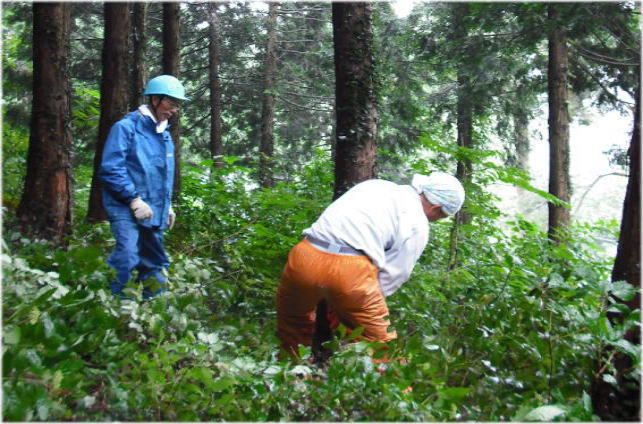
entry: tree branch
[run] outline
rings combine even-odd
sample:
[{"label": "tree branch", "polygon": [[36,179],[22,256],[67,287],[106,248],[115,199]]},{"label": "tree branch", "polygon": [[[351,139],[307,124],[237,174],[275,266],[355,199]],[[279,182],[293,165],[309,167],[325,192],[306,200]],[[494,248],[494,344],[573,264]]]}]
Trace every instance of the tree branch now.
[{"label": "tree branch", "polygon": [[576,209],[576,215],[580,209],[585,198],[589,192],[595,185],[598,181],[604,177],[610,176],[613,175],[617,176],[628,177],[628,175],[622,173],[614,172],[612,173],[604,174],[597,177],[590,185],[582,196],[577,205],[575,209]]},{"label": "tree branch", "polygon": [[604,92],[611,100],[614,105],[621,103],[632,105],[631,103],[624,101],[620,99],[613,93],[601,82],[599,78],[595,76],[587,66],[578,60],[577,60],[572,56],[569,57],[570,61],[578,65],[581,70],[585,73],[598,85],[599,85]]},{"label": "tree branch", "polygon": [[331,109],[319,109],[301,105],[295,103],[283,97],[278,97],[278,100],[281,100],[290,105],[303,110],[309,110],[323,112],[330,112],[333,110]]}]

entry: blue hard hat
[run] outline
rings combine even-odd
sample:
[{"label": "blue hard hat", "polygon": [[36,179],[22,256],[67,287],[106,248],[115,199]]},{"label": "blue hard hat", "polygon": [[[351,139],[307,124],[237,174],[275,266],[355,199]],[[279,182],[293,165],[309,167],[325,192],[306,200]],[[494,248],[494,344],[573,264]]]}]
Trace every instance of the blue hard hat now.
[{"label": "blue hard hat", "polygon": [[160,75],[150,80],[147,84],[143,95],[147,96],[154,95],[164,95],[172,97],[179,100],[190,100],[185,97],[185,89],[178,79],[176,77],[169,75]]}]

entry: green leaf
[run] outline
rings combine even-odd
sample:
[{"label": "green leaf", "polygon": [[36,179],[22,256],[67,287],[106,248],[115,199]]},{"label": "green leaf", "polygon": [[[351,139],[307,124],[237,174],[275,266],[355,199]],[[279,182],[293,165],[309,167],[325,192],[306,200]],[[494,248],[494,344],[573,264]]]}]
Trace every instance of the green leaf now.
[{"label": "green leaf", "polygon": [[212,380],[206,385],[209,390],[217,392],[222,391],[230,387],[235,384],[235,380],[231,377],[223,377],[216,380]]},{"label": "green leaf", "polygon": [[54,334],[54,330],[55,326],[49,314],[44,312],[41,316],[41,318],[44,330],[45,336],[46,338],[50,338]]},{"label": "green leaf", "polygon": [[360,337],[364,330],[364,328],[362,327],[358,327],[353,330],[352,331],[348,337],[348,339],[352,340],[356,339]]},{"label": "green leaf", "polygon": [[41,313],[39,309],[37,308],[32,308],[34,309],[30,310],[28,315],[29,317],[29,323],[33,325],[33,324],[37,323]]},{"label": "green leaf", "polygon": [[560,274],[556,273],[552,273],[549,278],[549,282],[548,283],[551,288],[555,288],[564,287],[566,286],[566,283],[564,279]]},{"label": "green leaf", "polygon": [[45,404],[42,404],[37,407],[37,412],[38,416],[41,421],[46,421],[49,416],[49,406]]},{"label": "green leaf", "polygon": [[545,191],[536,188],[530,184],[528,178],[522,178],[513,173],[509,172],[503,169],[499,169],[498,176],[501,181],[511,184],[538,195],[546,200],[551,203],[557,206],[563,206],[570,209],[571,205],[570,204]]},{"label": "green leaf", "polygon": [[471,387],[447,387],[439,390],[439,395],[441,398],[451,402],[458,402],[462,400],[471,391]]},{"label": "green leaf", "polygon": [[20,327],[16,326],[6,326],[3,332],[3,339],[5,344],[13,345],[17,345],[20,341],[21,336],[21,332]]},{"label": "green leaf", "polygon": [[602,378],[603,380],[604,381],[615,386],[618,386],[618,383],[615,377],[611,374],[603,374]]},{"label": "green leaf", "polygon": [[287,372],[289,373],[287,374],[300,374],[307,375],[312,373],[312,369],[310,367],[303,365],[297,365]]},{"label": "green leaf", "polygon": [[593,410],[591,399],[591,398],[584,390],[582,398],[582,402],[584,410],[591,413]]},{"label": "green leaf", "polygon": [[615,281],[611,286],[610,290],[611,294],[615,296],[624,301],[627,301],[632,299],[638,291],[639,289],[633,285],[625,281]]},{"label": "green leaf", "polygon": [[630,355],[635,358],[638,358],[640,355],[640,346],[634,344],[624,339],[622,339],[615,342],[611,343],[613,345],[623,352]]},{"label": "green leaf", "polygon": [[558,406],[554,405],[546,405],[533,409],[523,418],[527,421],[550,421],[565,414],[566,414],[566,410]]},{"label": "green leaf", "polygon": [[61,370],[56,370],[53,375],[51,381],[51,387],[52,387],[56,390],[60,389],[60,386],[63,379],[63,374]]},{"label": "green leaf", "polygon": [[214,374],[212,370],[205,367],[194,367],[186,374],[186,378],[194,379],[207,385],[214,379]]}]

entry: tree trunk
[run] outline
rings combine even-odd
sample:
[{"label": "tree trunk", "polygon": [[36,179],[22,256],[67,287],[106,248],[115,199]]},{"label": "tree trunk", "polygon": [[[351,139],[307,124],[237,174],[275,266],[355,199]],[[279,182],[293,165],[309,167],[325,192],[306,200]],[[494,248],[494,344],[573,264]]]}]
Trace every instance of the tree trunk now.
[{"label": "tree trunk", "polygon": [[69,76],[68,61],[70,45],[71,3],[33,3],[33,99],[31,117],[31,127],[24,190],[17,213],[20,222],[24,229],[29,229],[39,237],[61,243],[66,235],[71,234],[72,214],[72,169],[70,160],[72,137],[70,129],[71,115],[71,88]]},{"label": "tree trunk", "polygon": [[[172,75],[179,78],[180,74],[180,3],[176,2],[167,2],[163,4],[163,54],[162,58],[163,70],[163,74]],[[170,131],[174,142],[175,150],[175,167],[173,196],[176,200],[180,194],[182,145],[180,139],[180,110],[170,120]]]},{"label": "tree trunk", "polygon": [[[368,3],[345,3],[333,2],[332,13],[334,41],[336,92],[336,124],[335,177],[334,200],[339,197],[352,186],[358,183],[375,177],[377,119],[374,64],[373,56],[372,5]],[[316,325],[312,343],[312,350],[315,360],[323,363],[332,353],[321,345],[332,337],[326,313],[327,307],[324,299],[317,305],[316,318]]]},{"label": "tree trunk", "polygon": [[278,8],[278,3],[274,2],[269,2],[269,15],[267,25],[268,36],[265,63],[262,99],[262,115],[261,132],[260,155],[260,182],[262,187],[274,187],[273,163],[274,141],[273,135],[274,127],[274,83],[276,64],[276,28]]},{"label": "tree trunk", "polygon": [[[517,110],[513,112],[514,144],[514,148],[513,157],[508,161],[508,165],[522,170],[529,174],[530,171],[529,164],[530,142],[528,124],[529,126],[529,118],[527,113],[521,110]],[[522,205],[526,205],[527,195],[528,191],[520,187],[516,186],[515,188],[517,195],[517,203],[520,209],[523,210]]]},{"label": "tree trunk", "polygon": [[[457,106],[457,146],[469,149],[473,148],[473,104],[471,100],[472,86],[467,67],[459,69],[457,79],[458,83]],[[455,215],[450,234],[449,269],[457,268],[459,261],[459,255],[460,227],[470,222],[471,215],[461,210]],[[468,35],[464,19],[469,13],[469,5],[465,3],[454,4],[454,39],[465,45]],[[466,157],[457,161],[456,177],[466,186],[472,175],[472,161]]]},{"label": "tree trunk", "polygon": [[[549,192],[563,201],[569,203],[571,196],[571,186],[569,172],[570,161],[569,156],[569,122],[567,82],[568,60],[566,33],[560,22],[559,4],[548,4],[548,18],[552,26],[549,32],[548,96],[549,110],[548,124],[549,128],[550,158]],[[559,206],[549,203],[549,220],[548,237],[555,242],[560,241],[560,232],[565,230],[569,225],[571,220],[569,209],[563,206]]]},{"label": "tree trunk", "polygon": [[211,118],[210,141],[210,151],[214,166],[218,168],[223,167],[222,121],[221,114],[221,101],[222,91],[219,78],[220,48],[220,23],[217,13],[218,3],[208,3],[209,29],[209,73],[210,95]]},{"label": "tree trunk", "polygon": [[522,111],[518,111],[513,115],[514,131],[515,157],[515,162],[514,166],[529,173],[529,161],[530,143],[528,126],[529,124],[529,119],[527,114]]},{"label": "tree trunk", "polygon": [[[634,128],[628,153],[630,166],[630,170],[623,210],[618,247],[612,275],[612,281],[625,281],[639,289],[641,284],[641,269],[640,265],[641,251],[640,245],[641,231],[641,161],[640,122],[641,118],[640,101],[640,74],[639,76],[639,87],[635,96],[636,104],[634,119]],[[592,400],[595,412],[604,421],[640,421],[640,380],[627,377],[632,368],[633,363],[628,356],[618,351],[609,350],[603,353],[597,366],[598,370],[604,369],[605,363],[603,358],[613,354],[612,364],[616,371],[617,387],[603,380],[604,371],[596,374],[592,387]],[[640,346],[640,326],[635,326],[626,333],[624,338],[631,343]],[[631,310],[641,309],[640,291],[634,298],[628,301],[620,301]],[[613,325],[623,322],[623,313],[610,313],[609,318]]]},{"label": "tree trunk", "polygon": [[102,203],[102,185],[97,175],[101,162],[105,142],[112,125],[119,120],[128,112],[129,90],[129,66],[130,48],[129,44],[130,22],[129,3],[123,3],[107,2],[104,7],[104,21],[105,25],[102,58],[102,70],[99,127],[94,162],[94,172],[92,180],[87,218],[88,222],[97,222],[107,219]]},{"label": "tree trunk", "polygon": [[357,2],[353,3],[334,2],[332,6],[335,64],[336,129],[335,178],[334,199],[338,197],[355,184],[375,177],[377,118],[373,50],[372,7],[370,3]]},{"label": "tree trunk", "polygon": [[148,4],[144,2],[131,2],[132,12],[132,23],[131,30],[132,48],[133,52],[132,57],[130,88],[130,105],[129,110],[134,109],[146,102],[143,93],[147,79],[146,60],[147,41],[146,28],[147,14]]}]

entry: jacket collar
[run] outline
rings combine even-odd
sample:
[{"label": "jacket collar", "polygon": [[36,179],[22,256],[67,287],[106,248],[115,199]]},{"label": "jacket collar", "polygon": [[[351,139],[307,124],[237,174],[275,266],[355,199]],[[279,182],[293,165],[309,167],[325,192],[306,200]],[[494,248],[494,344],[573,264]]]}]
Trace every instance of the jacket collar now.
[{"label": "jacket collar", "polygon": [[138,110],[143,116],[147,116],[150,117],[155,124],[157,133],[161,133],[165,131],[167,129],[168,125],[168,120],[164,120],[158,123],[154,115],[149,108],[148,105],[144,104],[144,105],[139,106]]}]

